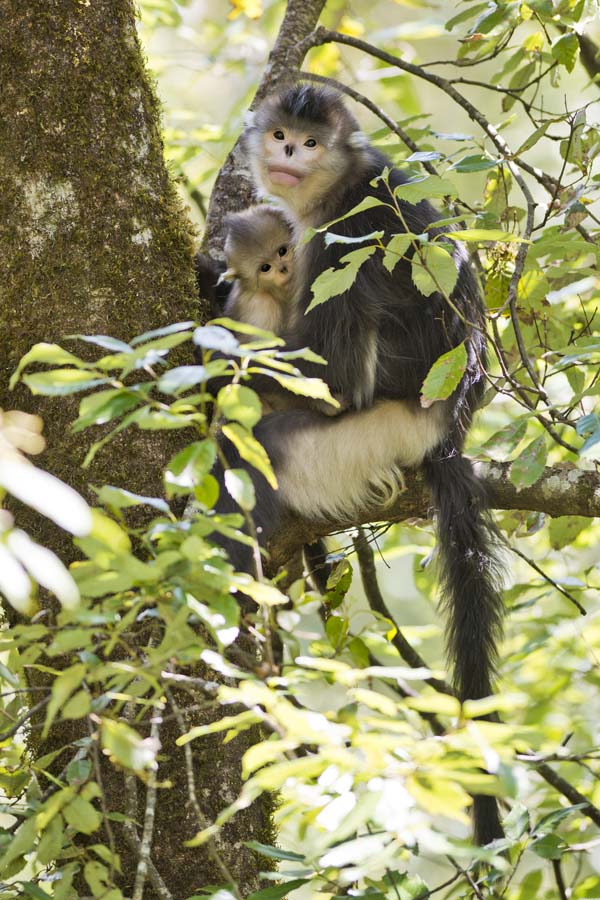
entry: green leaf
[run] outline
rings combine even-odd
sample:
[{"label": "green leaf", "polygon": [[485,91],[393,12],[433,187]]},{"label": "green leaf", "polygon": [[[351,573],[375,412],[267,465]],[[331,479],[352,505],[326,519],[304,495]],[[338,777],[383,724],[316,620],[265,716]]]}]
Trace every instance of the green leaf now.
[{"label": "green leaf", "polygon": [[257,713],[250,710],[245,710],[237,715],[227,716],[223,716],[211,723],[204,725],[194,727],[187,733],[177,738],[176,743],[178,746],[182,746],[199,737],[204,737],[208,735],[231,730],[240,731],[245,730],[261,722],[263,718]]},{"label": "green leaf", "polygon": [[162,393],[169,394],[177,394],[207,380],[209,376],[206,368],[201,365],[187,365],[174,368],[164,373],[159,380],[158,384],[158,388]]},{"label": "green leaf", "polygon": [[137,732],[124,722],[103,718],[101,726],[101,737],[102,747],[114,761],[128,769],[139,772],[155,769],[158,744],[151,738],[142,738]]},{"label": "green leaf", "polygon": [[262,406],[258,395],[250,388],[237,384],[229,384],[218,392],[216,402],[220,412],[228,419],[236,421],[250,430],[260,419],[262,414]]},{"label": "green leaf", "polygon": [[82,398],[79,408],[79,416],[72,426],[73,433],[79,433],[91,425],[98,424],[105,424],[142,402],[144,398],[134,389],[124,388],[122,389],[110,389],[97,392]]},{"label": "green leaf", "polygon": [[537,482],[543,473],[547,457],[547,450],[545,437],[542,435],[529,443],[524,449],[516,460],[512,463],[510,471],[510,481],[515,486],[518,491],[525,487],[529,487]]},{"label": "green leaf", "polygon": [[567,849],[567,845],[563,839],[558,835],[554,834],[548,834],[531,842],[530,849],[539,856],[545,859],[559,860],[563,854]]},{"label": "green leaf", "polygon": [[525,436],[528,424],[527,419],[524,417],[511,422],[498,431],[493,434],[482,446],[486,449],[497,449],[499,444],[505,447],[506,454],[514,452],[521,441]]},{"label": "green leaf", "polygon": [[374,196],[367,196],[348,212],[338,218],[333,220],[318,228],[307,228],[300,241],[301,244],[307,243],[318,233],[328,231],[330,227],[338,222],[349,218],[355,215],[375,207],[382,206],[386,206],[393,208],[391,205]]},{"label": "green leaf", "polygon": [[395,234],[387,243],[383,258],[383,265],[386,270],[391,273],[397,264],[404,256],[415,238],[414,234],[408,233]]},{"label": "green leaf", "polygon": [[49,894],[38,887],[35,883],[29,881],[21,882],[21,887],[24,893],[24,896],[34,898],[34,900],[48,900]]},{"label": "green leaf", "polygon": [[62,717],[65,719],[77,719],[81,718],[89,713],[91,708],[91,699],[89,694],[86,690],[81,690],[68,700],[62,711]]},{"label": "green leaf", "polygon": [[193,327],[195,323],[192,321],[184,321],[186,322],[175,323],[161,328],[146,332],[141,335],[137,336],[131,340],[131,347],[154,339],[184,331],[185,331]]},{"label": "green leaf", "polygon": [[464,342],[437,359],[431,368],[423,383],[420,402],[423,407],[429,407],[433,402],[448,398],[457,387],[465,371],[467,363],[467,354]]},{"label": "green leaf", "polygon": [[42,342],[34,345],[20,360],[17,368],[11,377],[9,384],[11,391],[15,387],[24,368],[31,363],[44,363],[50,365],[70,365],[84,369],[90,365],[76,356],[60,347],[59,345]]},{"label": "green leaf", "polygon": [[206,474],[200,483],[194,487],[194,496],[196,500],[208,509],[212,508],[215,504],[219,496],[220,491],[219,484],[215,477],[210,474]]},{"label": "green leaf", "polygon": [[325,629],[328,638],[334,650],[338,651],[343,645],[348,632],[349,623],[346,617],[337,615],[330,615],[326,622]]},{"label": "green leaf", "polygon": [[577,536],[583,531],[590,526],[590,519],[582,516],[560,516],[551,520],[548,531],[550,542],[553,549],[560,550],[574,543]]},{"label": "green leaf", "polygon": [[552,57],[565,67],[569,73],[573,71],[579,56],[580,49],[578,37],[575,33],[571,32],[557,37],[553,42],[551,48]]},{"label": "green leaf", "polygon": [[472,6],[453,17],[445,23],[445,29],[449,31],[453,29],[457,25],[467,21],[484,10],[488,8],[488,2],[482,3]]},{"label": "green leaf", "polygon": [[254,486],[250,476],[244,469],[230,469],[225,471],[224,479],[227,490],[230,495],[243,510],[250,511],[254,508],[256,500]]},{"label": "green leaf", "polygon": [[246,841],[245,846],[265,857],[273,859],[291,861],[299,861],[303,862],[305,858],[303,854],[273,846],[263,844],[257,841]]},{"label": "green leaf", "polygon": [[118,353],[133,353],[132,346],[118,339],[105,335],[92,335],[74,334],[67,337],[70,339],[77,339],[103,348]]},{"label": "green leaf", "polygon": [[68,765],[66,774],[67,780],[70,785],[77,785],[82,784],[87,781],[90,775],[92,767],[92,763],[89,759],[84,758],[72,760]]},{"label": "green leaf", "polygon": [[438,292],[442,292],[449,296],[453,292],[458,276],[458,270],[450,251],[438,244],[422,244],[419,253],[413,256],[411,270],[412,279],[419,292],[425,296]]},{"label": "green leaf", "polygon": [[441,199],[447,197],[456,197],[458,192],[456,188],[452,182],[437,175],[430,175],[426,177],[397,186],[394,190],[395,197],[408,203],[415,205],[423,200],[432,198]]},{"label": "green leaf", "polygon": [[371,245],[353,251],[341,258],[340,262],[344,264],[344,268],[340,269],[327,268],[314,281],[311,288],[313,297],[306,311],[309,311],[332,297],[339,295],[347,291],[354,284],[359,270],[363,263],[377,251],[377,245]]},{"label": "green leaf", "polygon": [[55,369],[51,371],[22,376],[23,381],[33,393],[48,396],[64,396],[109,383],[109,378],[98,378],[94,373],[86,372],[76,369]]},{"label": "green leaf", "polygon": [[279,885],[276,885],[254,892],[248,896],[248,900],[281,900],[290,892],[309,883],[310,879],[303,878],[301,879],[294,879]]},{"label": "green leaf", "polygon": [[233,334],[224,328],[214,325],[207,325],[195,329],[193,336],[193,340],[196,345],[208,350],[217,350],[226,354],[234,352],[239,348],[239,342]]},{"label": "green leaf", "polygon": [[48,707],[42,735],[45,738],[55,717],[58,712],[64,705],[69,697],[79,686],[87,673],[87,666],[81,663],[77,663],[61,672],[56,678],[52,684],[51,693],[51,697]]},{"label": "green leaf", "polygon": [[98,499],[101,504],[117,510],[142,505],[150,506],[166,514],[170,512],[169,506],[166,501],[160,498],[154,498],[136,494],[121,488],[109,485],[104,485],[98,492]]},{"label": "green leaf", "polygon": [[465,242],[480,242],[489,241],[511,243],[517,242],[524,243],[531,243],[530,241],[508,232],[498,229],[463,229],[463,230],[444,232],[444,236],[453,240]]},{"label": "green leaf", "polygon": [[464,157],[460,160],[453,164],[450,168],[460,173],[465,173],[482,171],[493,168],[499,163],[499,160],[483,154],[473,154]]},{"label": "green leaf", "polygon": [[10,864],[21,856],[31,852],[34,846],[36,834],[36,818],[33,816],[23,822],[16,831],[4,855],[0,860],[0,873],[4,873]]},{"label": "green leaf", "polygon": [[273,489],[277,489],[277,481],[266,452],[261,444],[241,425],[237,423],[228,423],[222,427],[222,434],[232,442],[244,460],[249,463],[261,473]]},{"label": "green leaf", "polygon": [[169,495],[180,492],[187,493],[203,480],[213,467],[216,459],[216,445],[211,439],[191,443],[170,460],[164,475],[165,484]]},{"label": "green leaf", "polygon": [[319,378],[310,378],[281,374],[275,371],[256,367],[252,367],[251,372],[257,372],[271,377],[287,390],[294,394],[308,397],[316,399],[321,399],[329,401],[334,406],[339,405],[333,398],[327,384]]},{"label": "green leaf", "polygon": [[64,817],[68,824],[78,832],[88,835],[99,829],[102,823],[102,816],[89,801],[85,799],[81,795],[77,795],[63,810]]}]

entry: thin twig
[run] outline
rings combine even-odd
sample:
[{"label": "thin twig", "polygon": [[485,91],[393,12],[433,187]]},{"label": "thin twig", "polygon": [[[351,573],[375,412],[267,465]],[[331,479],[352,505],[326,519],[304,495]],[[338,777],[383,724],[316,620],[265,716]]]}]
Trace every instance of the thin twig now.
[{"label": "thin twig", "polygon": [[[185,759],[189,801],[195,813],[198,830],[204,830],[210,823],[201,808],[197,797],[193,765],[193,760],[191,743],[187,742],[183,747]],[[211,836],[207,843],[209,855],[238,900],[243,900],[238,887],[236,880],[218,850],[215,839]],[[166,688],[165,693],[175,715],[181,735],[185,734],[187,730],[183,716],[171,690]]]},{"label": "thin twig", "polygon": [[552,864],[556,883],[561,900],[569,900],[569,896],[567,892],[562,873],[561,864],[560,859],[553,859]]},{"label": "thin twig", "polygon": [[100,791],[100,801],[103,817],[103,825],[107,835],[110,849],[110,858],[109,881],[113,883],[115,867],[115,862],[117,858],[116,844],[113,830],[110,819],[109,811],[106,798],[107,797],[103,782],[100,755],[98,751],[98,736],[91,719],[88,715],[88,728],[90,735],[95,778]]},{"label": "thin twig", "polygon": [[[154,773],[149,780],[146,792],[146,805],[143,829],[140,845],[140,851],[136,874],[132,900],[143,900],[144,886],[148,872],[154,827],[157,797],[156,777]],[[161,721],[160,715],[156,714],[151,721],[150,737],[158,744]]]},{"label": "thin twig", "polygon": [[50,694],[39,701],[32,707],[10,728],[0,734],[0,741],[4,741],[15,735],[21,727],[41,709],[48,704],[50,698]]},{"label": "thin twig", "polygon": [[522,559],[548,583],[553,587],[574,605],[582,615],[587,615],[587,611],[577,599],[572,594],[567,591],[546,573],[530,558],[512,545],[511,549],[518,557]]},{"label": "thin twig", "polygon": [[[393,623],[394,621],[381,593],[377,579],[373,552],[363,528],[359,527],[354,542],[360,569],[362,582],[369,605],[376,612]],[[392,640],[392,644],[397,650],[403,660],[412,668],[428,668],[427,663],[410,644],[396,625],[397,630]],[[437,691],[452,696],[456,695],[451,686],[444,681],[434,678],[429,678],[425,681]]]},{"label": "thin twig", "polygon": [[442,90],[476,122],[488,136],[494,145],[507,160],[514,160],[517,165],[533,177],[551,193],[556,179],[518,157],[513,155],[509,147],[497,130],[473,104],[469,101],[446,79],[425,70],[421,67],[386,52],[360,39],[324,28],[319,26],[312,34],[299,43],[298,48],[302,53],[313,47],[329,43],[339,43],[350,46],[430,83]]},{"label": "thin twig", "polygon": [[539,775],[549,784],[569,800],[574,805],[582,804],[582,812],[597,825],[600,826],[600,809],[590,802],[588,798],[583,795],[566,780],[544,762],[531,761]]}]

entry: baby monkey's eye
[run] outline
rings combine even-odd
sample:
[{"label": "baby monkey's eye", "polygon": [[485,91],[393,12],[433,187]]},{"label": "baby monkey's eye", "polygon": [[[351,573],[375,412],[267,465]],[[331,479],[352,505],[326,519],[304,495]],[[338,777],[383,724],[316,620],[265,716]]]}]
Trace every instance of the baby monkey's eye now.
[{"label": "baby monkey's eye", "polygon": [[286,246],[282,246],[278,249],[278,253],[280,257],[282,257],[286,255],[287,251],[287,247]]},{"label": "baby monkey's eye", "polygon": [[273,133],[274,138],[279,141],[284,140],[285,138],[284,133],[280,130],[278,130]]},{"label": "baby monkey's eye", "polygon": [[310,138],[303,144],[307,147],[312,148],[316,147],[317,143],[317,142],[314,138]]},{"label": "baby monkey's eye", "polygon": [[261,267],[260,270],[265,273],[271,270],[271,265],[267,263],[264,263]]}]

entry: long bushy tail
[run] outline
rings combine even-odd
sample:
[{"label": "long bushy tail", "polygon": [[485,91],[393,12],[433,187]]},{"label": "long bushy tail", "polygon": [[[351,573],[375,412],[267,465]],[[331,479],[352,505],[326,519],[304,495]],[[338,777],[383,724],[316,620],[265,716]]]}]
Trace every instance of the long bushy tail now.
[{"label": "long bushy tail", "polygon": [[[485,486],[477,476],[470,462],[450,443],[439,449],[425,464],[425,471],[437,517],[439,563],[442,603],[448,616],[447,651],[452,666],[456,690],[461,700],[483,698],[491,693],[497,661],[497,646],[502,634],[503,603],[499,588],[501,581],[497,533],[489,515]],[[474,800],[475,841],[484,844],[502,835],[496,801],[493,797],[477,796]]]}]

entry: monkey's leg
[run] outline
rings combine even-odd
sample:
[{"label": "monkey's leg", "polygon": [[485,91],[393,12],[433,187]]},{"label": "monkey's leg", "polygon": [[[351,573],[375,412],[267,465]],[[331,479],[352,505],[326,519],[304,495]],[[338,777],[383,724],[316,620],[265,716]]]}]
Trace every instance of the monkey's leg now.
[{"label": "monkey's leg", "polygon": [[441,443],[448,429],[446,409],[443,404],[436,404],[429,409],[422,409],[411,402],[384,400],[369,409],[345,414],[339,418],[329,419],[308,411],[283,412],[262,421],[257,429],[257,436],[265,446],[275,466],[282,503],[308,518],[337,516],[347,520],[367,506],[391,501],[397,493],[402,482],[401,469],[417,467],[431,451]]}]

